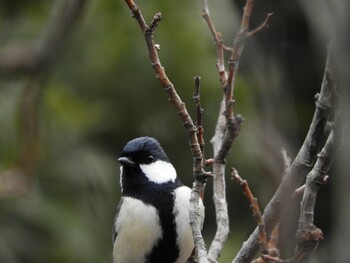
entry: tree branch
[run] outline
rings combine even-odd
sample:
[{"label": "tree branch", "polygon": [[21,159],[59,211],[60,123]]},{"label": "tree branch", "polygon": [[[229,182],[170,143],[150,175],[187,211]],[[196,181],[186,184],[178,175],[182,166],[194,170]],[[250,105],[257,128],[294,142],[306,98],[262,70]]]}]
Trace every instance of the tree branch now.
[{"label": "tree branch", "polygon": [[[330,117],[332,106],[332,100],[335,95],[336,85],[333,76],[330,59],[330,51],[328,54],[320,94],[316,98],[316,107],[312,121],[309,130],[302,146],[287,173],[282,179],[281,183],[274,195],[266,207],[263,216],[268,237],[274,227],[279,220],[284,208],[292,196],[302,179],[304,179],[312,167],[316,159],[318,150],[325,144],[324,132],[327,127],[327,123]],[[233,263],[247,263],[251,261],[259,248],[258,235],[258,229],[255,230],[244,244],[233,261]]]},{"label": "tree branch", "polygon": [[217,61],[216,66],[219,73],[220,81],[220,82],[223,88],[226,85],[227,81],[227,73],[225,69],[224,56],[224,48],[225,50],[224,42],[222,38],[220,33],[216,31],[214,24],[212,22],[209,12],[208,3],[207,5],[207,0],[202,0],[202,16],[209,28],[215,43],[217,51]]},{"label": "tree branch", "polygon": [[271,20],[274,15],[274,14],[275,13],[272,12],[268,13],[266,18],[262,24],[253,30],[247,33],[247,37],[251,37],[258,33],[264,29],[269,27],[270,25]]},{"label": "tree branch", "polygon": [[[217,262],[229,233],[229,220],[227,204],[226,198],[225,163],[223,162],[218,162],[215,157],[213,165],[213,198],[215,209],[216,221],[217,229],[215,235],[208,252],[208,262]],[[225,107],[225,98],[224,96],[220,106],[219,113],[214,135],[210,142],[211,142],[213,148],[214,156],[216,156],[220,150],[225,132],[226,128],[226,119],[224,115]]]},{"label": "tree branch", "polygon": [[198,256],[199,262],[205,262],[207,254],[205,244],[201,234],[201,219],[199,202],[201,194],[204,192],[206,181],[208,175],[203,168],[203,157],[197,137],[197,129],[185,106],[185,104],[181,99],[167,76],[158,56],[157,48],[154,42],[153,35],[156,28],[161,20],[161,14],[157,13],[148,27],[142,15],[140,8],[135,4],[133,0],[126,0],[127,5],[131,11],[132,15],[137,21],[144,35],[152,65],[157,78],[163,88],[167,93],[170,101],[176,109],[184,127],[187,130],[190,147],[193,158],[193,172],[195,179],[192,190],[190,201],[190,222],[196,247],[198,252]]},{"label": "tree branch", "polygon": [[[216,30],[210,18],[208,5],[206,0],[202,0],[202,15],[208,26],[215,42],[217,50],[217,62],[216,64],[220,78],[220,82],[224,92],[224,97],[220,107],[219,115],[214,136],[211,141],[214,151],[214,156],[215,162],[213,168],[214,180],[213,184],[214,194],[214,201],[216,213],[217,229],[216,233],[208,253],[208,260],[211,262],[217,262],[229,232],[229,222],[226,198],[225,165],[227,155],[228,155],[235,139],[239,134],[243,119],[241,115],[234,116],[233,108],[234,104],[234,99],[235,77],[238,71],[240,58],[243,51],[244,44],[249,26],[250,18],[254,4],[254,0],[247,0],[242,19],[240,31],[236,36],[232,48],[225,47],[221,36]],[[228,63],[228,75],[225,69],[223,51],[228,49],[231,53]]]},{"label": "tree branch", "polygon": [[301,209],[299,221],[299,225],[296,237],[297,246],[296,247],[294,259],[298,262],[306,262],[317,248],[319,242],[323,240],[322,231],[314,225],[314,211],[317,194],[321,186],[324,185],[325,179],[333,162],[335,157],[334,144],[334,130],[332,130],[322,150],[318,155],[317,161],[312,170],[307,177],[302,201],[301,202]]},{"label": "tree branch", "polygon": [[200,147],[203,157],[204,159],[204,148],[205,144],[204,139],[204,135],[203,120],[202,122],[203,116],[203,108],[201,107],[200,92],[200,84],[201,78],[198,76],[197,75],[194,79],[195,85],[195,91],[193,97],[194,100],[196,105],[196,111],[197,119],[196,123],[197,133],[197,137]]},{"label": "tree branch", "polygon": [[235,168],[231,168],[231,179],[237,183],[240,184],[250,204],[253,216],[256,221],[259,231],[259,243],[263,254],[267,254],[268,253],[267,249],[268,247],[265,228],[265,225],[262,219],[262,215],[256,198],[253,195],[251,191],[247,181],[242,179]]},{"label": "tree branch", "polygon": [[329,170],[334,160],[336,153],[340,149],[334,150],[335,141],[334,140],[335,133],[332,129],[324,146],[318,155],[317,160],[313,168],[308,175],[304,187],[299,220],[299,225],[296,236],[296,246],[294,255],[292,258],[285,260],[281,259],[279,255],[274,255],[262,256],[263,259],[273,262],[286,263],[302,263],[307,262],[316,250],[319,244],[323,239],[323,234],[321,229],[317,228],[314,224],[314,211],[318,190],[324,185],[327,180]]}]

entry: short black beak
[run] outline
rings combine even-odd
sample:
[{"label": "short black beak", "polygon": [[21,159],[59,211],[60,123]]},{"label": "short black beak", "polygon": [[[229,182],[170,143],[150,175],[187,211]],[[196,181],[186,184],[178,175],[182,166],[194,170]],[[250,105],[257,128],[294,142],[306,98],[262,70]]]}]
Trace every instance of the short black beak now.
[{"label": "short black beak", "polygon": [[118,157],[118,162],[122,165],[131,166],[135,166],[135,162],[129,158],[127,157],[120,157],[119,159]]}]

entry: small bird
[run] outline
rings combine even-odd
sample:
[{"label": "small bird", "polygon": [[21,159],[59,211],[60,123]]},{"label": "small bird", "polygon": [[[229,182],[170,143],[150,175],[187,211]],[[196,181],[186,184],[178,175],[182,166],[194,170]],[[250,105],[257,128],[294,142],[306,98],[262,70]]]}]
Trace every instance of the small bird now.
[{"label": "small bird", "polygon": [[[177,177],[176,171],[158,141],[150,137],[142,137],[131,140],[127,143],[118,159],[120,165],[120,180],[122,196],[117,208],[113,228],[113,263],[186,263],[194,248],[194,244],[189,216],[190,199],[191,189],[183,185]],[[204,219],[204,206],[200,202],[202,214],[200,218]]]}]

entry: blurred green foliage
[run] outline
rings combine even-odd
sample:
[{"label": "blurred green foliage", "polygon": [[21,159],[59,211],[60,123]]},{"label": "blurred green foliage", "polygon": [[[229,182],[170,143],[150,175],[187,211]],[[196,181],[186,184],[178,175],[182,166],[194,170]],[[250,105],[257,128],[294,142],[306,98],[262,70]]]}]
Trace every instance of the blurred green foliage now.
[{"label": "blurred green foliage", "polygon": [[[39,128],[41,147],[41,160],[29,192],[22,196],[0,199],[0,262],[12,263],[23,262],[111,262],[111,231],[115,208],[119,198],[118,165],[115,160],[124,144],[135,136],[150,135],[159,140],[177,169],[179,176],[187,185],[191,185],[191,159],[186,134],[153,73],[147,54],[145,43],[136,22],[122,1],[106,0],[102,1],[89,1],[79,22],[54,64],[46,82],[40,107]],[[248,179],[263,208],[278,184],[282,167],[279,149],[284,145],[293,157],[303,139],[313,112],[313,94],[318,91],[322,75],[324,51],[320,46],[314,51],[308,38],[310,32],[297,4],[271,0],[258,2],[252,23],[255,27],[264,19],[266,12],[275,11],[276,17],[270,29],[262,32],[247,43],[242,60],[236,86],[236,112],[242,114],[245,120],[241,134],[234,145],[228,164],[237,168],[242,176]],[[200,16],[200,1],[151,1],[140,0],[139,3],[148,22],[160,10],[164,18],[156,32],[155,39],[161,45],[160,56],[167,73],[190,111],[195,112],[192,97],[194,75],[202,76],[202,104],[205,109],[204,118],[207,157],[211,157],[210,139],[214,132],[219,105],[222,95],[215,66],[216,52],[208,29]],[[0,0],[0,48],[14,43],[28,44],[39,39],[50,16],[53,1],[37,0]],[[0,168],[2,172],[14,165],[18,149],[18,111],[20,96],[28,79],[25,75],[11,76],[2,73],[0,85]],[[241,244],[255,227],[248,205],[238,186],[228,181],[228,198],[232,233],[223,253],[221,262],[230,262]],[[209,1],[214,22],[222,33],[227,45],[231,45],[238,27],[243,2]],[[205,200],[207,215],[204,233],[208,246],[215,230],[215,218],[211,200],[212,190],[209,182]],[[293,57],[303,51],[300,61]],[[300,23],[299,30],[293,27],[295,21]],[[303,74],[306,67],[309,75]]]}]

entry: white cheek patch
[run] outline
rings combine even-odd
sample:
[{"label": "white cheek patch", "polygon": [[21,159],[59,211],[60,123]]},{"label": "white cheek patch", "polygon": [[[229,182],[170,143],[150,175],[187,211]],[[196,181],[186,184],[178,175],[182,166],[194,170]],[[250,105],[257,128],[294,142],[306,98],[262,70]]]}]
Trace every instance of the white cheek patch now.
[{"label": "white cheek patch", "polygon": [[174,182],[177,176],[176,171],[173,166],[173,165],[169,163],[164,161],[159,160],[155,162],[150,164],[144,164],[140,165],[141,170],[142,170],[145,175],[149,180],[149,181],[160,184],[160,183],[164,183],[170,181]]}]

